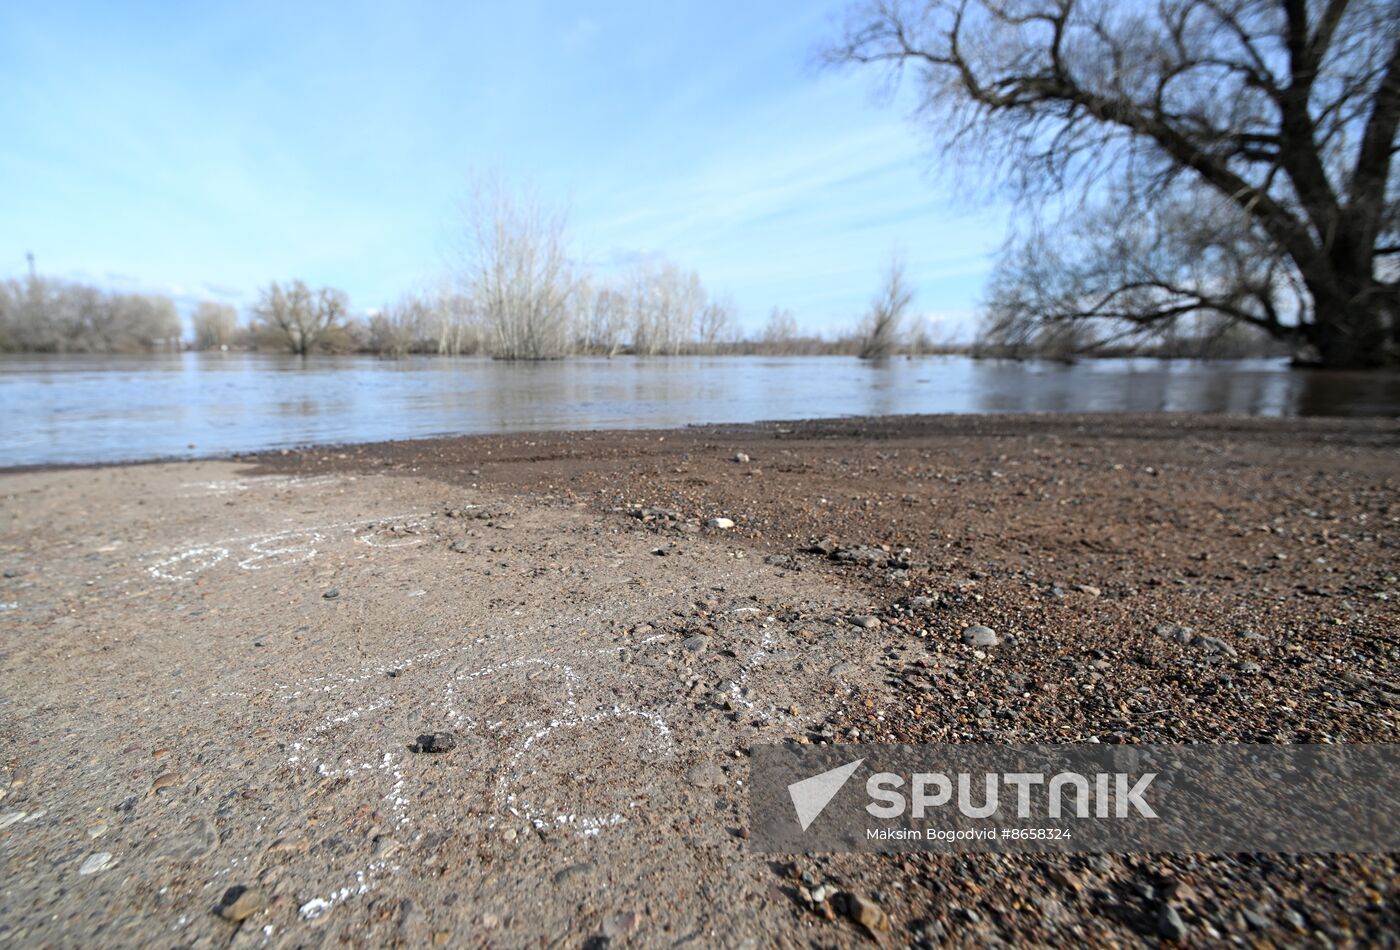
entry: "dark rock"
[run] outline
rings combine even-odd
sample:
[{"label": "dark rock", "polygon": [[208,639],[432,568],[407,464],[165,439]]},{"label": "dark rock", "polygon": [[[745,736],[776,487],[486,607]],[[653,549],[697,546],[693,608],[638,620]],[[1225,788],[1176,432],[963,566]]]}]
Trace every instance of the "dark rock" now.
[{"label": "dark rock", "polygon": [[1159,909],[1156,921],[1156,928],[1159,935],[1168,940],[1177,941],[1184,939],[1188,932],[1188,927],[1181,918],[1175,907],[1169,904],[1163,904]]},{"label": "dark rock", "polygon": [[438,732],[419,735],[415,743],[409,747],[410,751],[416,753],[443,753],[448,752],[455,748],[457,744],[456,738],[452,733]]},{"label": "dark rock", "polygon": [[340,594],[339,590],[337,588],[333,588],[325,591],[322,595],[323,599],[327,599],[329,600],[338,598]]},{"label": "dark rock", "polygon": [[595,865],[590,862],[580,862],[566,867],[555,873],[552,879],[555,885],[560,885],[571,879],[585,876],[595,871]]},{"label": "dark rock", "polygon": [[217,909],[220,916],[229,921],[239,922],[259,912],[268,906],[267,896],[258,889],[237,885],[229,888],[223,896]]}]

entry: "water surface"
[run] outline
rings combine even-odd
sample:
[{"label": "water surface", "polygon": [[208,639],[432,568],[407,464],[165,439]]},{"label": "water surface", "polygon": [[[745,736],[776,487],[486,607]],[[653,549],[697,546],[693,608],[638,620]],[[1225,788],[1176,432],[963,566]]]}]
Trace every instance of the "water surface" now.
[{"label": "water surface", "polygon": [[1289,370],[1282,361],[1192,362],[1105,360],[1074,364],[972,360],[961,357],[900,358],[877,364],[844,357],[784,357],[581,358],[545,363],[504,363],[482,358],[413,358],[395,361],[363,357],[283,357],[270,354],[184,354],[127,356],[0,356],[0,466],[198,456],[317,443],[359,442],[450,434],[628,427],[673,427],[691,424],[907,413],[1188,411],[1273,416],[1314,415],[1395,415],[1400,412],[1400,375]]}]

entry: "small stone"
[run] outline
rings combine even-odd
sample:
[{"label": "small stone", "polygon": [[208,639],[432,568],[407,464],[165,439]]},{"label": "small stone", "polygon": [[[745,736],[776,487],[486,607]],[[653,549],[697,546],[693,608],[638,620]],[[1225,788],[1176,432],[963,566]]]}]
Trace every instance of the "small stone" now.
[{"label": "small stone", "polygon": [[436,754],[448,752],[455,748],[457,744],[456,737],[450,733],[443,732],[418,735],[416,742],[409,747],[411,752]]},{"label": "small stone", "polygon": [[963,630],[961,636],[963,642],[968,645],[978,647],[990,647],[998,645],[1001,641],[995,631],[988,627],[980,625],[974,625]]},{"label": "small stone", "polygon": [[870,630],[878,628],[880,624],[879,618],[872,615],[860,615],[849,618],[849,622],[853,625],[861,629]]},{"label": "small stone", "polygon": [[925,611],[930,609],[934,606],[936,602],[933,598],[926,596],[916,596],[909,600],[908,605],[911,610],[920,611]]},{"label": "small stone", "polygon": [[628,912],[611,914],[603,920],[603,934],[609,940],[620,940],[629,936],[637,930],[640,922],[639,916],[634,912]]},{"label": "small stone", "polygon": [[846,893],[845,898],[845,911],[848,917],[872,934],[883,933],[889,929],[889,918],[875,902],[854,893]]},{"label": "small stone", "polygon": [[323,599],[331,600],[339,597],[339,591],[336,587],[331,589],[327,590],[322,594]]},{"label": "small stone", "polygon": [[1158,934],[1166,939],[1174,941],[1182,940],[1188,932],[1187,926],[1181,918],[1175,907],[1169,904],[1164,904],[1159,909],[1156,924]]},{"label": "small stone", "polygon": [[1260,664],[1253,661],[1245,660],[1236,664],[1237,671],[1244,675],[1256,675],[1260,673],[1262,669]]},{"label": "small stone", "polygon": [[595,870],[595,865],[590,862],[582,862],[567,866],[554,874],[552,883],[559,885],[571,879],[588,875]]},{"label": "small stone", "polygon": [[514,841],[518,836],[518,832],[513,828],[507,828],[503,833],[503,838],[508,841]]},{"label": "small stone", "polygon": [[1252,908],[1242,908],[1241,913],[1248,926],[1253,930],[1261,931],[1269,929],[1273,923],[1266,911],[1262,906],[1257,905]]},{"label": "small stone", "polygon": [[151,784],[150,791],[153,794],[167,788],[179,785],[183,783],[182,777],[176,773],[171,772],[169,773],[164,773],[156,777]]},{"label": "small stone", "polygon": [[850,676],[858,673],[861,668],[856,664],[848,662],[843,662],[837,664],[831,668],[830,673],[835,676]]},{"label": "small stone", "polygon": [[113,854],[106,852],[98,852],[89,856],[80,867],[78,873],[85,876],[98,873],[110,867],[114,863]]},{"label": "small stone", "polygon": [[1218,638],[1207,636],[1199,636],[1194,642],[1194,646],[1207,653],[1213,654],[1220,653],[1231,656],[1237,655],[1235,649],[1224,641]]},{"label": "small stone", "polygon": [[726,517],[713,517],[706,521],[706,527],[714,529],[731,529],[735,527],[735,521]]},{"label": "small stone", "polygon": [[685,639],[682,643],[682,648],[687,652],[696,655],[703,653],[709,642],[709,638],[701,634],[697,634]]},{"label": "small stone", "polygon": [[750,456],[742,452],[737,452],[733,457],[734,462],[742,464],[750,462]]},{"label": "small stone", "polygon": [[450,545],[449,550],[455,553],[468,553],[469,549],[468,543],[464,540],[459,539],[455,541]]},{"label": "small stone", "polygon": [[712,764],[703,764],[692,767],[686,774],[686,780],[690,785],[698,787],[712,787],[723,785],[726,780],[723,770]]},{"label": "small stone", "polygon": [[234,885],[225,892],[218,911],[220,916],[229,921],[239,922],[265,909],[268,905],[267,897],[263,892],[255,888]]},{"label": "small stone", "polygon": [[1084,584],[1078,584],[1074,586],[1076,590],[1089,596],[1097,598],[1101,596],[1101,589],[1095,586]]},{"label": "small stone", "polygon": [[1159,624],[1152,630],[1156,635],[1171,639],[1183,644],[1190,644],[1194,639],[1194,632],[1192,628],[1174,624]]},{"label": "small stone", "polygon": [[155,853],[157,857],[174,862],[187,862],[196,860],[213,852],[219,847],[220,839],[217,830],[206,818],[196,816],[190,818],[178,828],[167,834],[161,835],[156,844]]}]

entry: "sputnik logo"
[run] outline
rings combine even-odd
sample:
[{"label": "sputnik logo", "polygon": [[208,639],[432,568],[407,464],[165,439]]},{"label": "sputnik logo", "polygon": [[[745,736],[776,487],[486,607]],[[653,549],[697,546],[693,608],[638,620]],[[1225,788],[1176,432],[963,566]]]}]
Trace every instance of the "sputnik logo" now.
[{"label": "sputnik logo", "polygon": [[787,786],[802,830],[806,831],[855,772],[864,763],[862,758],[847,764],[791,784]]}]

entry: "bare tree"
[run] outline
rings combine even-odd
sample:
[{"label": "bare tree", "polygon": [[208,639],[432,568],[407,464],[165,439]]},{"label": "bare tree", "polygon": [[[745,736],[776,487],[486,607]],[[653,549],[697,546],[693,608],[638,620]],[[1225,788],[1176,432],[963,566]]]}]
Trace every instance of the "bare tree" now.
[{"label": "bare tree", "polygon": [[[1280,339],[1308,345],[1323,363],[1335,366],[1375,366],[1400,351],[1400,205],[1393,168],[1400,108],[1400,7],[1395,0],[1164,0],[1146,5],[1100,0],[931,0],[917,4],[876,0],[853,7],[843,40],[828,54],[835,62],[911,65],[918,75],[923,113],[929,123],[947,131],[952,150],[971,149],[983,166],[993,156],[1029,207],[1076,214],[1082,203],[1061,199],[1066,189],[1079,189],[1092,208],[1106,186],[1133,215],[1111,214],[1097,226],[1117,228],[1121,258],[1111,268],[1096,268],[1092,241],[1077,257],[1073,293],[1056,293],[1060,307],[1025,312],[1043,319],[1125,318],[1141,327],[1204,311],[1254,326]],[[1132,255],[1165,248],[1167,255],[1183,261],[1194,247],[1205,254],[1189,266],[1163,269],[1161,255],[1140,267]],[[1211,227],[1180,230],[1178,208],[1208,217]],[[1075,250],[1058,241],[1061,259]]]},{"label": "bare tree", "polygon": [[626,293],[614,287],[605,286],[590,295],[587,311],[586,334],[586,347],[592,352],[611,357],[621,351],[628,328],[629,304]]},{"label": "bare tree", "polygon": [[566,219],[562,212],[546,207],[535,194],[513,195],[500,180],[477,181],[471,200],[466,207],[466,238],[460,257],[458,272],[463,288],[479,307],[491,336],[491,355],[503,359],[551,359],[567,355],[571,344],[571,304],[576,278],[567,247]]},{"label": "bare tree", "polygon": [[697,273],[683,270],[672,262],[664,261],[657,264],[643,264],[634,269],[627,282],[631,315],[633,351],[641,355],[676,355],[692,340],[696,324],[706,304],[706,294]]},{"label": "bare tree", "polygon": [[453,292],[444,286],[435,297],[433,309],[433,321],[436,340],[435,351],[440,355],[457,356],[481,352],[483,346],[483,330],[473,301],[465,294]]},{"label": "bare tree", "polygon": [[876,359],[885,358],[893,354],[900,344],[904,316],[913,298],[913,292],[906,283],[902,259],[896,256],[891,261],[880,291],[872,301],[868,312],[862,323],[860,358],[865,359]]},{"label": "bare tree", "polygon": [[320,346],[339,347],[339,338],[348,332],[345,324],[348,311],[348,298],[343,291],[324,287],[312,292],[303,281],[294,280],[284,286],[272,281],[262,292],[254,311],[263,335],[270,337],[295,354],[305,356]]},{"label": "bare tree", "polygon": [[703,352],[712,354],[716,352],[721,343],[727,343],[734,335],[737,328],[737,309],[731,298],[724,297],[708,302],[700,311],[698,319],[698,341]]},{"label": "bare tree", "polygon": [[234,342],[237,333],[238,321],[237,311],[232,305],[205,300],[197,305],[192,318],[195,349],[225,349]]},{"label": "bare tree", "polygon": [[761,347],[767,352],[775,354],[792,354],[799,335],[797,319],[791,310],[775,306],[770,311],[760,337]]},{"label": "bare tree", "polygon": [[402,296],[394,304],[371,316],[367,326],[369,350],[381,356],[399,358],[411,353],[427,349],[428,337],[435,325],[435,302],[421,295],[409,293]]}]

